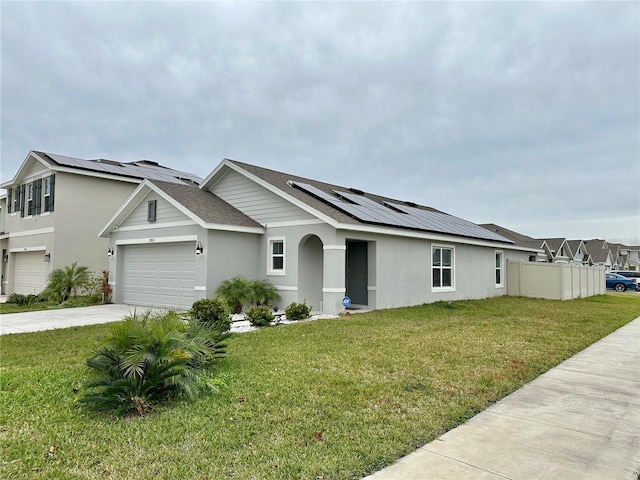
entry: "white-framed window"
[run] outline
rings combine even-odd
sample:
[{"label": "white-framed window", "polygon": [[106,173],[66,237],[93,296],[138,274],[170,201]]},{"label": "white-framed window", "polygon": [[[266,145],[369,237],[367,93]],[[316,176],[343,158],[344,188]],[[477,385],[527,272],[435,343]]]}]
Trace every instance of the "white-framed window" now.
[{"label": "white-framed window", "polygon": [[272,275],[286,275],[286,256],[285,258],[286,245],[284,237],[270,237],[268,240],[268,252],[267,259],[268,263],[267,268],[267,274]]},{"label": "white-framed window", "polygon": [[432,248],[432,260],[431,264],[432,274],[432,291],[455,291],[455,250],[453,246],[448,246],[434,245]]},{"label": "white-framed window", "polygon": [[504,256],[502,251],[495,251],[495,284],[496,288],[504,287]]}]

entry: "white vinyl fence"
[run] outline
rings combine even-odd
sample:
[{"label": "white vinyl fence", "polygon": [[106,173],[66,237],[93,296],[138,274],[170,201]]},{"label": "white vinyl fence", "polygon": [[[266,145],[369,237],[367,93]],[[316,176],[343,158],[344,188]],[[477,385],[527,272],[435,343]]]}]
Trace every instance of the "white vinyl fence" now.
[{"label": "white vinyl fence", "polygon": [[601,266],[587,266],[575,264],[557,263],[540,263],[509,260],[507,265],[508,295],[561,300],[566,300],[591,296],[605,293],[605,268]]}]

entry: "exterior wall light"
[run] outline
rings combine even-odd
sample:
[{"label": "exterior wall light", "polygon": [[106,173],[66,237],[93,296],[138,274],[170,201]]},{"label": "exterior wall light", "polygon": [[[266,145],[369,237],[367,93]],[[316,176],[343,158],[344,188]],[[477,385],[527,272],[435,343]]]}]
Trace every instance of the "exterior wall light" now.
[{"label": "exterior wall light", "polygon": [[3,256],[3,262],[6,262],[4,263],[8,262],[9,256],[7,255],[9,254]]},{"label": "exterior wall light", "polygon": [[44,256],[44,262],[50,262],[51,256],[51,254],[50,253],[46,253]]},{"label": "exterior wall light", "polygon": [[204,251],[202,243],[199,241],[198,240],[196,247],[196,255],[200,255],[203,254],[203,250]]},{"label": "exterior wall light", "polygon": [[113,256],[114,252],[112,248],[113,247],[109,247],[107,252],[107,256],[109,257]]}]

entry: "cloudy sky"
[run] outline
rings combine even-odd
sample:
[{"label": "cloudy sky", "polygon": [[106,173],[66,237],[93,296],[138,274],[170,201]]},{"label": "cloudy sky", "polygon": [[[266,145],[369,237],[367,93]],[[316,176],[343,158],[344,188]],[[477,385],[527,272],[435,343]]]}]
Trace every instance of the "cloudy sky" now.
[{"label": "cloudy sky", "polygon": [[534,237],[603,238],[640,245],[640,2],[385,2],[381,3],[253,2],[1,2],[1,180],[11,179],[31,148],[88,159],[105,158],[122,161],[149,159],[205,177],[224,157],[435,207],[477,223],[492,222]]}]

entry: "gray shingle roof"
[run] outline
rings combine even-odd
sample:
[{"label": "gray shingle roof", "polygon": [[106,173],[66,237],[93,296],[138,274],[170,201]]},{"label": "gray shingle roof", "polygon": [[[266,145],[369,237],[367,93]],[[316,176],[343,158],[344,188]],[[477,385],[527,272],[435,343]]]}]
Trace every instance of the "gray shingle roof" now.
[{"label": "gray shingle roof", "polygon": [[248,227],[255,228],[262,228],[261,225],[223,200],[212,193],[201,189],[194,185],[181,184],[152,180],[151,182],[176,201],[206,223],[211,224]]}]

